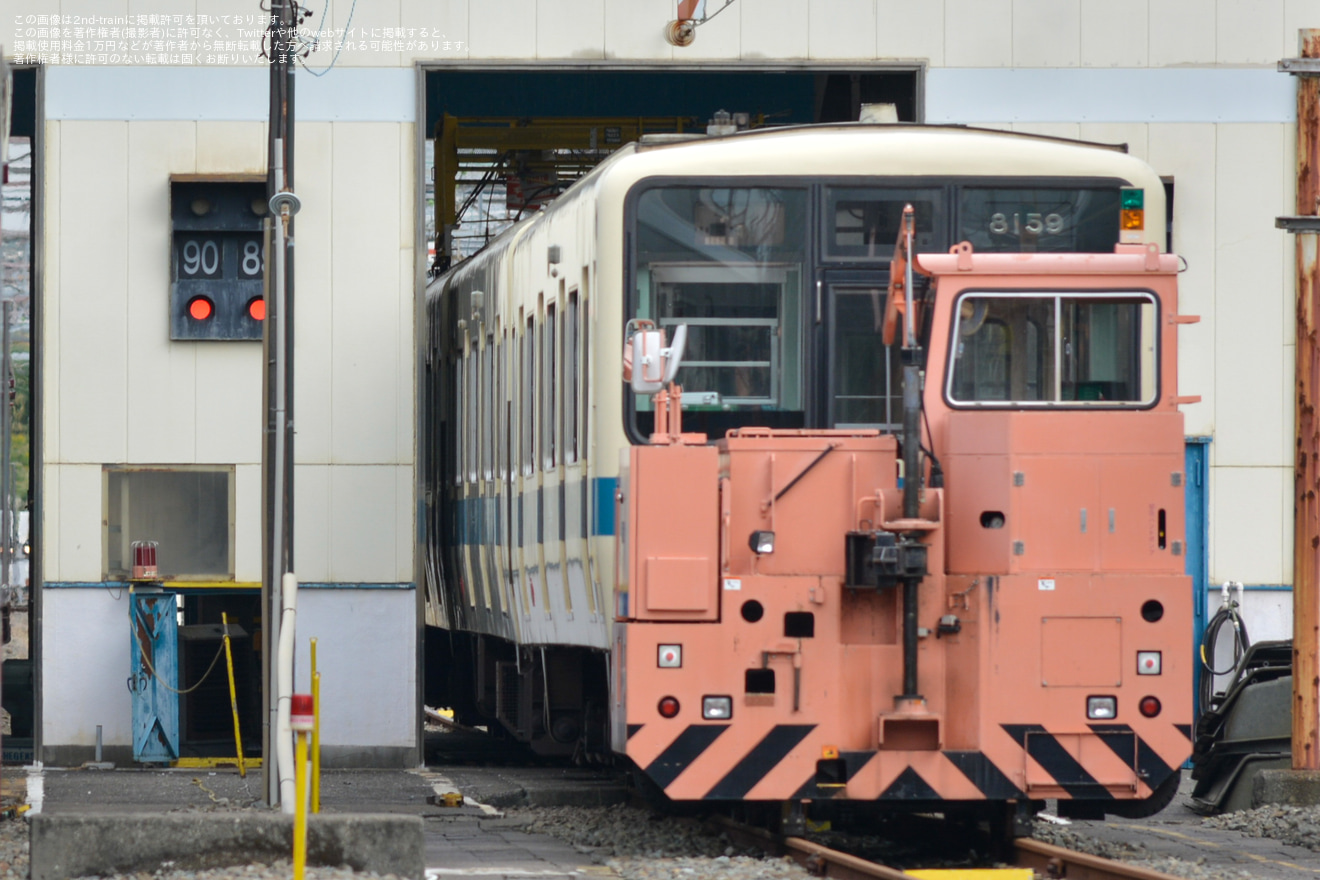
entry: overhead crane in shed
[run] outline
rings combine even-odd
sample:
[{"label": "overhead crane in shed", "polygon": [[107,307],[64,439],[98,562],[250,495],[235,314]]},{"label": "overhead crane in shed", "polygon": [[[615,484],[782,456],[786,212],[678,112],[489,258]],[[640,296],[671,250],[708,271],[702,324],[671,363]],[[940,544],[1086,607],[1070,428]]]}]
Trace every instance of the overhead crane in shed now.
[{"label": "overhead crane in shed", "polygon": [[[435,127],[435,194],[436,269],[445,270],[453,256],[453,233],[466,209],[485,188],[503,182],[511,210],[536,210],[614,151],[649,134],[677,134],[704,129],[695,117],[479,117],[461,118],[442,113]],[[473,192],[464,204],[458,204],[458,186],[464,175],[480,175]],[[764,124],[765,116],[757,116],[753,126]]]}]

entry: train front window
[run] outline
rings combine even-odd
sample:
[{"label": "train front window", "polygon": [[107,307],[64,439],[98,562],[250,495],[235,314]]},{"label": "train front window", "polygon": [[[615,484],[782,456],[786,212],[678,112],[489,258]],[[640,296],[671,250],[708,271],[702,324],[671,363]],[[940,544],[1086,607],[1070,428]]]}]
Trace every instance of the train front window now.
[{"label": "train front window", "polygon": [[[637,198],[635,282],[632,317],[653,320],[671,335],[678,324],[688,325],[687,346],[676,381],[683,389],[684,427],[716,437],[740,426],[804,427],[803,364],[804,257],[806,248],[806,190],[765,187],[674,187],[649,188]],[[632,398],[636,434],[648,436],[654,424],[653,403],[649,397]]]},{"label": "train front window", "polygon": [[1146,406],[1156,399],[1157,353],[1156,349],[1157,309],[1153,296],[1139,294],[994,294],[965,294],[957,304],[947,394],[951,404],[965,406]]}]

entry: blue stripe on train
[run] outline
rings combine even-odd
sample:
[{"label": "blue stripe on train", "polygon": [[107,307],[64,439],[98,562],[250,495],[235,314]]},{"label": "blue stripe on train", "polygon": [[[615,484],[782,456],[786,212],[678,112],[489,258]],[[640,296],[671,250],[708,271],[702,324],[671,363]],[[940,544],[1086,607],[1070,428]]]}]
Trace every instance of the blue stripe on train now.
[{"label": "blue stripe on train", "polygon": [[615,535],[615,498],[617,491],[618,481],[617,477],[597,477],[593,479],[595,486],[595,502],[592,517],[592,525],[591,532],[592,536],[606,536],[611,537]]}]

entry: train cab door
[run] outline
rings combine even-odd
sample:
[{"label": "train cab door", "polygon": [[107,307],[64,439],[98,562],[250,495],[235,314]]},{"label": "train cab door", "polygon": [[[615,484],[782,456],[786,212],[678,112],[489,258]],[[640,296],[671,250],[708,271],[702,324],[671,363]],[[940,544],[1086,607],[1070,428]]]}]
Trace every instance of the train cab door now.
[{"label": "train cab door", "polygon": [[823,416],[828,427],[895,429],[901,422],[901,368],[898,345],[884,346],[881,336],[888,286],[887,271],[832,273],[822,281],[823,362],[819,367],[823,376],[828,410]]}]

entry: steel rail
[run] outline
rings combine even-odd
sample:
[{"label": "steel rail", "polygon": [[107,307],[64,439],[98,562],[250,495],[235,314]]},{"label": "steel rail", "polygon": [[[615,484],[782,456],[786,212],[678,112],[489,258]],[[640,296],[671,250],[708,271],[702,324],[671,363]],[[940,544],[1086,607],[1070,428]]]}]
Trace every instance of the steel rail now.
[{"label": "steel rail", "polygon": [[[797,837],[785,837],[723,817],[713,817],[706,821],[738,844],[762,849],[777,855],[788,855],[816,876],[851,880],[911,880],[911,874]],[[1178,880],[1172,876],[1146,868],[1074,851],[1028,838],[1014,840],[1014,867],[1029,868],[1042,877],[1072,880]]]},{"label": "steel rail", "polygon": [[1070,850],[1029,838],[1022,838],[1014,841],[1016,866],[1033,868],[1040,876],[1072,880],[1173,880],[1172,876],[1155,870]]}]

